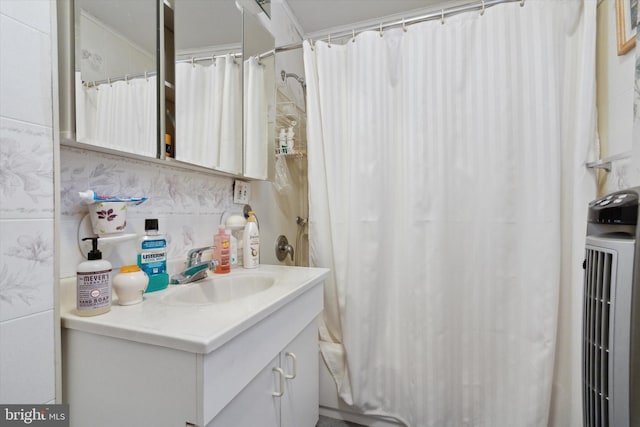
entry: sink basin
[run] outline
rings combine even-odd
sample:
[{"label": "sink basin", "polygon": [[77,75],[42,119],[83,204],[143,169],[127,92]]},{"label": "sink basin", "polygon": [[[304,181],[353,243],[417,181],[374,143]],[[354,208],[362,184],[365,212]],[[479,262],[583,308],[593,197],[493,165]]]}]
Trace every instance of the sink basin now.
[{"label": "sink basin", "polygon": [[240,275],[242,276],[222,277],[214,277],[198,282],[182,285],[173,292],[161,300],[165,303],[179,305],[200,305],[224,303],[246,297],[263,291],[273,286],[275,279],[269,276],[255,275]]}]

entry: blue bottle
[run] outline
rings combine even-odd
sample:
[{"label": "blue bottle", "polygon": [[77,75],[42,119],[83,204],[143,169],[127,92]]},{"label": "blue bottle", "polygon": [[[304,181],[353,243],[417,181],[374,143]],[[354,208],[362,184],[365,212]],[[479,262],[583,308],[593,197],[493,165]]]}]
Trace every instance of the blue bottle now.
[{"label": "blue bottle", "polygon": [[166,271],[167,249],[166,238],[158,232],[158,219],[145,219],[145,235],[139,240],[139,252],[137,258],[137,265],[149,276],[149,283],[145,293],[163,290],[168,286],[169,280],[169,276]]}]

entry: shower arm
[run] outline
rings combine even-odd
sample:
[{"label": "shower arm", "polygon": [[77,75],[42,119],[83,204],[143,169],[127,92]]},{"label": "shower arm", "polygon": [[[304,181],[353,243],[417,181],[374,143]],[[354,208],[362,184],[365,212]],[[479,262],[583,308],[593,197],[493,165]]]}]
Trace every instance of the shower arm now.
[{"label": "shower arm", "polygon": [[284,70],[281,70],[281,76],[282,80],[286,85],[286,79],[289,78],[294,78],[301,85],[304,99],[305,109],[306,107],[307,98],[306,83],[305,78],[297,75],[298,74],[292,73],[288,73]]},{"label": "shower arm", "polygon": [[304,77],[301,77],[294,73],[288,73],[284,70],[281,70],[281,77],[283,82],[286,82],[286,79],[290,77],[293,78],[300,83],[303,89],[306,90],[306,83]]}]

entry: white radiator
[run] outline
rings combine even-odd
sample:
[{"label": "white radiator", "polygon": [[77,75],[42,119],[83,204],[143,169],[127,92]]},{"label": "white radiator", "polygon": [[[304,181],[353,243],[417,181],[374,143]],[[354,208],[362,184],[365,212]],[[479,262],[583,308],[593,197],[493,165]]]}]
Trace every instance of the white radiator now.
[{"label": "white radiator", "polygon": [[583,424],[587,427],[629,427],[640,426],[640,323],[640,303],[640,288],[638,275],[633,272],[638,269],[637,231],[638,195],[632,189],[598,199],[590,204],[589,223],[586,242],[582,335],[582,370]]}]

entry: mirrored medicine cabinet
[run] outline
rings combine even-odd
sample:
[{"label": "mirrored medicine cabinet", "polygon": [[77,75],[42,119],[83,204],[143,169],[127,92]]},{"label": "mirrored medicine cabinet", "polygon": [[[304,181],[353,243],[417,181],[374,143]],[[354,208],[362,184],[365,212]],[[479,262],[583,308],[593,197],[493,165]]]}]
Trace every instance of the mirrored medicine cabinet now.
[{"label": "mirrored medicine cabinet", "polygon": [[70,0],[58,3],[60,78],[60,94],[71,94],[70,99],[60,99],[61,139],[63,144],[136,157],[170,162],[176,166],[207,170],[254,179],[268,179],[272,150],[269,136],[273,134],[275,102],[275,77],[274,38],[265,26],[269,24],[269,0]]}]

